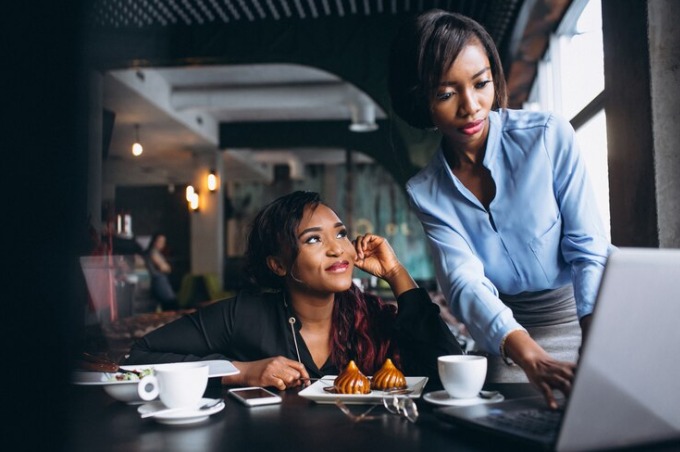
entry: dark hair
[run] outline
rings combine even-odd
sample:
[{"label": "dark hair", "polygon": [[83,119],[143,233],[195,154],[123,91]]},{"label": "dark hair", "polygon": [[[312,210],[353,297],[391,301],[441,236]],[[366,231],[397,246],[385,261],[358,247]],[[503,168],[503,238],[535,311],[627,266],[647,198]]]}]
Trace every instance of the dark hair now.
[{"label": "dark hair", "polygon": [[331,362],[341,370],[345,367],[350,360],[354,360],[361,371],[368,375],[374,374],[384,363],[389,356],[397,367],[401,366],[398,350],[391,340],[393,333],[391,329],[396,315],[396,307],[384,302],[378,297],[369,293],[365,293],[353,284],[349,290],[336,294],[332,320],[331,337]]},{"label": "dark hair", "polygon": [[484,48],[490,62],[495,92],[494,109],[507,107],[507,88],[502,66],[496,45],[491,37],[479,23],[468,17],[459,14],[438,9],[434,9],[423,13],[402,26],[392,44],[389,59],[389,91],[393,110],[405,121],[413,127],[425,129],[433,127],[430,108],[430,102],[437,92],[443,73],[449,69],[463,48],[473,40],[478,40]]},{"label": "dark hair", "polygon": [[[332,317],[331,338],[331,362],[341,370],[352,358],[362,371],[371,374],[380,368],[387,357],[391,357],[398,366],[399,356],[392,344],[390,327],[396,314],[394,307],[369,294],[364,294],[353,284],[348,290],[336,293]],[[252,282],[262,288],[284,290],[285,278],[275,274],[267,265],[268,256],[286,256],[290,268],[295,261],[299,251],[297,243],[297,228],[307,208],[315,209],[321,204],[325,205],[318,193],[307,191],[296,191],[278,198],[263,208],[256,216],[251,224],[247,239],[246,262],[246,271]]]},{"label": "dark hair", "polygon": [[263,208],[256,216],[251,224],[247,238],[246,261],[246,271],[254,284],[264,288],[277,289],[284,289],[284,278],[275,274],[267,264],[267,257],[286,255],[290,258],[288,264],[292,265],[297,257],[299,250],[297,242],[297,229],[307,207],[314,209],[322,202],[319,193],[308,191],[296,191],[287,195],[281,196]]}]

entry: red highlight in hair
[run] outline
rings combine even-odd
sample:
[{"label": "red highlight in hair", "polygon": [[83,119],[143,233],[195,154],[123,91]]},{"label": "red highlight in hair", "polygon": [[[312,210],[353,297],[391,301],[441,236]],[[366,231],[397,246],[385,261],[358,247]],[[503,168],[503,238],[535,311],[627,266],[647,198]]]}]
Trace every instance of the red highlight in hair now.
[{"label": "red highlight in hair", "polygon": [[360,370],[368,375],[375,373],[384,363],[387,358],[391,358],[396,366],[400,367],[400,358],[396,346],[392,343],[393,329],[396,313],[396,307],[385,302],[375,295],[364,293],[353,284],[349,290],[336,294],[333,315],[331,335],[331,362],[341,371],[350,360],[354,360]]}]

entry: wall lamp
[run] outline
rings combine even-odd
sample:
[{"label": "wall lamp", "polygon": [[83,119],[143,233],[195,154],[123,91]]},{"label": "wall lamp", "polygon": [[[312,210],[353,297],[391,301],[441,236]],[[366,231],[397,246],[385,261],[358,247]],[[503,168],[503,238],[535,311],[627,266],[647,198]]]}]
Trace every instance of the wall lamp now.
[{"label": "wall lamp", "polygon": [[186,189],[186,199],[188,203],[189,209],[194,212],[197,212],[199,209],[199,195],[192,185],[188,185]]},{"label": "wall lamp", "polygon": [[208,190],[212,193],[216,191],[218,184],[217,176],[216,173],[215,169],[211,169],[208,175],[207,182]]},{"label": "wall lamp", "polygon": [[191,200],[189,202],[189,206],[192,211],[195,212],[199,211],[199,193],[195,191],[192,196]]}]

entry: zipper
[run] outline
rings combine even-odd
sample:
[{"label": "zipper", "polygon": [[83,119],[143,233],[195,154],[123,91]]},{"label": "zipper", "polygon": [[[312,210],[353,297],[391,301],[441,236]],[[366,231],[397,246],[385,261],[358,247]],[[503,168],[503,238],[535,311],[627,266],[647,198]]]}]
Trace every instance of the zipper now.
[{"label": "zipper", "polygon": [[296,321],[295,317],[291,316],[288,320],[291,330],[293,338],[298,361],[299,362],[301,363],[301,360],[297,342],[295,330],[294,325]]}]

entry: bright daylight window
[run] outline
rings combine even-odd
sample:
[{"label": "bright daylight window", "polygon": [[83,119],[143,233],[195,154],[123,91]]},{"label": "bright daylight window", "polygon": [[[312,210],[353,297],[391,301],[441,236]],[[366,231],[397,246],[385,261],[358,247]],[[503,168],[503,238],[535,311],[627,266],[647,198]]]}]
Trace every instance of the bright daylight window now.
[{"label": "bright daylight window", "polygon": [[574,0],[556,33],[552,36],[549,48],[539,66],[537,76],[528,101],[524,108],[553,111],[569,119],[576,130],[577,136],[595,193],[607,234],[610,234],[609,196],[607,157],[606,124],[602,96],[604,88],[604,62],[602,38],[601,8],[599,0]]}]

